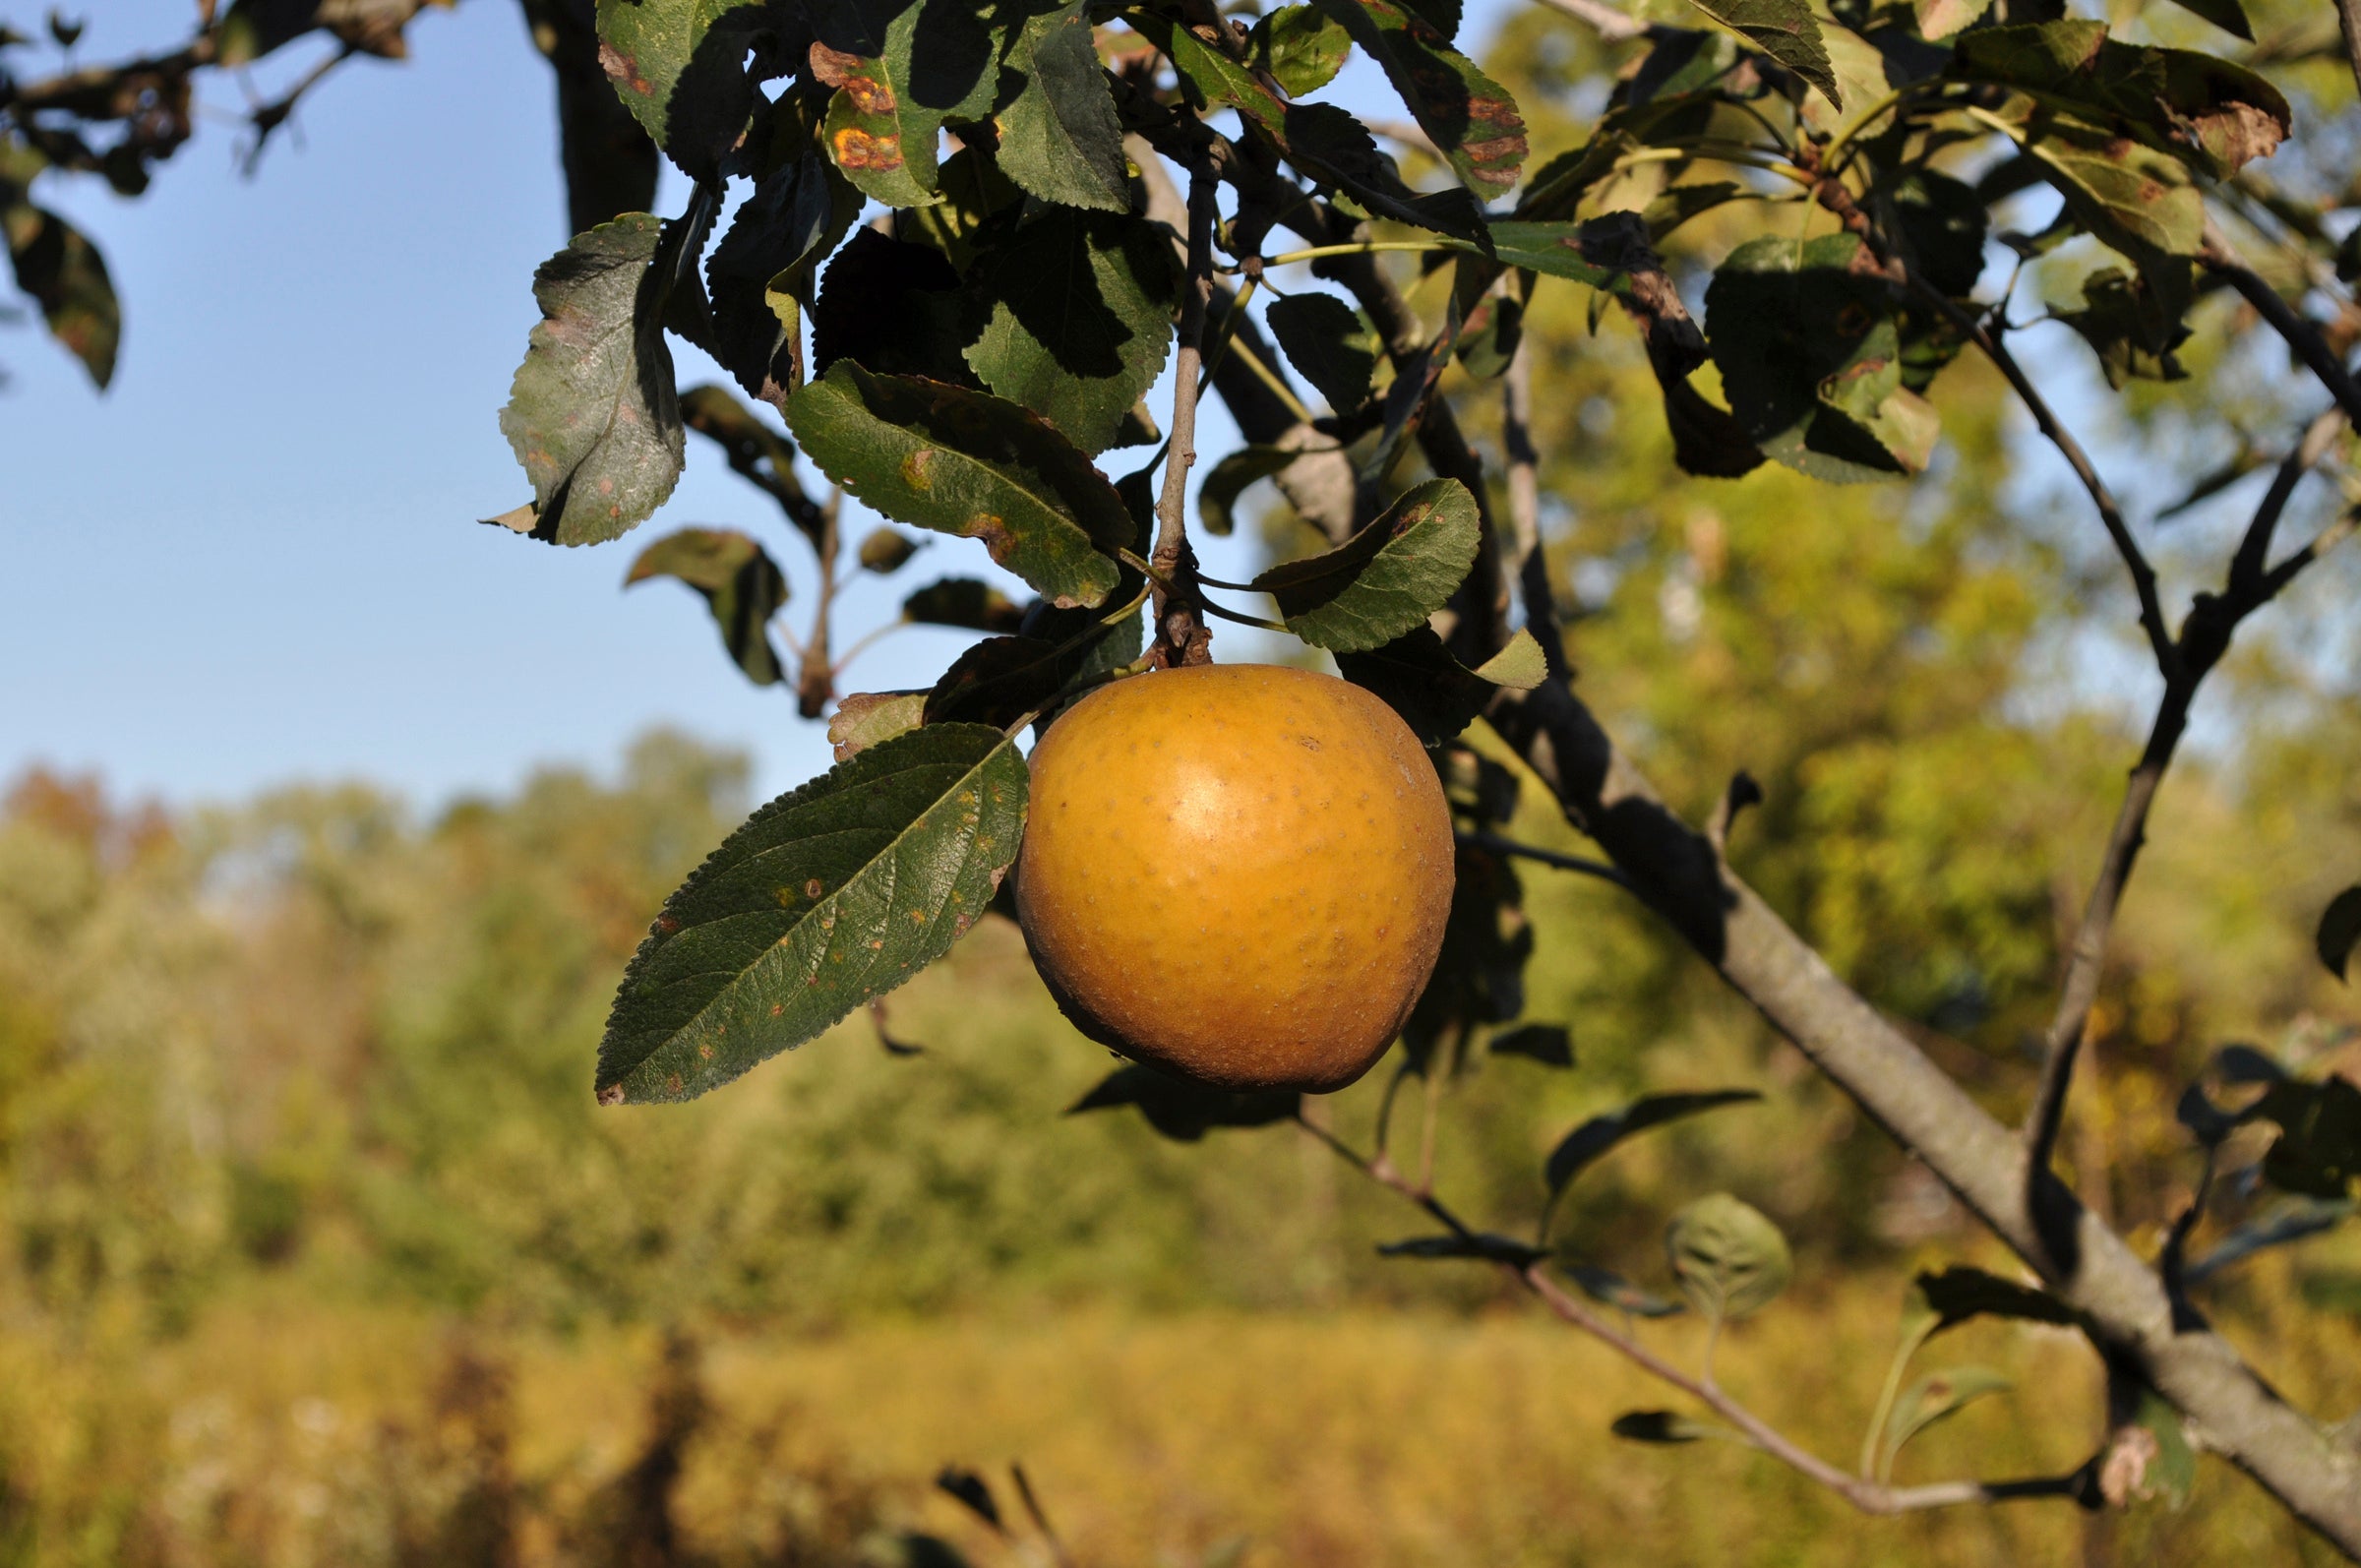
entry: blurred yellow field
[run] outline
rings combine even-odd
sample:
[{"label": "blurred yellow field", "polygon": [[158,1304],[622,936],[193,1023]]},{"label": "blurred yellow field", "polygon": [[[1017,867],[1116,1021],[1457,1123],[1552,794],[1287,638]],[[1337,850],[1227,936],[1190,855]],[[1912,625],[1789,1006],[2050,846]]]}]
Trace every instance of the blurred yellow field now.
[{"label": "blurred yellow field", "polygon": [[[1631,1368],[1553,1323],[1524,1312],[1133,1315],[1094,1312],[890,1322],[814,1335],[505,1334],[410,1312],[338,1310],[260,1295],[220,1308],[177,1342],[136,1352],[136,1332],[94,1324],[81,1342],[18,1333],[0,1341],[0,1419],[20,1460],[3,1560],[29,1568],[120,1562],[298,1568],[374,1564],[918,1564],[910,1532],[954,1543],[980,1565],[1048,1563],[1006,1475],[1022,1463],[1073,1562],[1109,1568],[1313,1565],[1994,1565],[2076,1561],[2086,1543],[2084,1516],[2052,1503],[1868,1521],[1765,1459],[1722,1442],[1644,1447],[1607,1434],[1614,1415],[1665,1401]],[[1903,1462],[1907,1478],[2068,1470],[2089,1452],[2067,1413],[2089,1405],[2088,1355],[2054,1330],[1966,1329],[1942,1349],[2002,1367],[2020,1389],[1927,1434]],[[1882,1365],[1837,1348],[1887,1344],[1892,1306],[1860,1295],[1789,1304],[1736,1335],[1728,1380],[1832,1457],[1851,1454]],[[2329,1555],[2234,1474],[2208,1466],[2186,1510],[2148,1506],[2109,1526],[2125,1563],[2327,1563]],[[2315,1320],[2311,1337],[2283,1346],[2290,1393],[2332,1408],[2361,1402],[2361,1337],[2346,1320]],[[946,1464],[990,1478],[1018,1539],[1003,1543],[929,1481]],[[1678,1329],[1654,1337],[1692,1361],[1697,1336]]]}]

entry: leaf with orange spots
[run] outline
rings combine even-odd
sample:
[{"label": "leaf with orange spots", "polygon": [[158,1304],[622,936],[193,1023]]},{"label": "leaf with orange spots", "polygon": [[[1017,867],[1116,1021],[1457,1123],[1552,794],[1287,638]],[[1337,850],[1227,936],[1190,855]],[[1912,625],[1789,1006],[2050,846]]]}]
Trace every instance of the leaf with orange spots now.
[{"label": "leaf with orange spots", "polygon": [[1111,552],[1132,545],[1136,527],[1111,482],[1064,437],[1029,409],[999,397],[917,377],[875,375],[846,359],[788,400],[788,426],[810,459],[861,501],[891,519],[985,542],[994,560],[1057,604],[1096,606],[1116,587],[1120,572]]},{"label": "leaf with orange spots", "polygon": [[1027,803],[1027,766],[1009,738],[988,726],[949,724],[917,729],[876,744],[755,814],[671,896],[625,973],[599,1052],[594,1087],[603,1105],[693,1099],[820,1033],[943,955],[985,911],[1019,846]]},{"label": "leaf with orange spots", "polygon": [[1481,201],[1502,196],[1512,190],[1529,150],[1524,122],[1511,93],[1449,43],[1447,38],[1416,11],[1384,0],[1316,0],[1321,10],[1345,28],[1352,39],[1382,66],[1397,93],[1460,179]]}]

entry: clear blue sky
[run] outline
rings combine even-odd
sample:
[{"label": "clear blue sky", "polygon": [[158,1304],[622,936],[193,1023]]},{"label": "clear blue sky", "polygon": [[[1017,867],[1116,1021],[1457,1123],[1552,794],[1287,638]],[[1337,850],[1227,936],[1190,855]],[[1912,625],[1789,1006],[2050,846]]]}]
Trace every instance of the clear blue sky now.
[{"label": "clear blue sky", "polygon": [[[414,22],[408,62],[351,61],[308,100],[251,181],[238,175],[240,85],[224,75],[204,79],[201,129],[139,201],[118,200],[95,181],[47,181],[40,194],[101,244],[125,309],[125,338],[113,390],[101,396],[37,327],[0,331],[9,487],[0,511],[9,561],[0,601],[0,780],[32,763],[97,771],[118,791],[180,802],[226,799],[288,780],[366,776],[428,804],[460,790],[504,788],[542,760],[611,764],[631,736],[661,722],[751,751],[766,795],[827,766],[827,744],[780,691],[748,688],[728,664],[700,604],[669,581],[619,590],[637,545],[674,525],[715,523],[757,532],[797,575],[805,561],[764,501],[693,436],[688,473],[659,516],[617,545],[560,551],[474,523],[530,494],[495,422],[532,323],[531,271],[566,239],[550,77],[511,0],[472,0]],[[185,34],[187,0],[108,0],[79,46],[85,60],[111,60]],[[916,628],[886,639],[847,673],[850,691],[927,685],[967,638]],[[946,572],[991,574],[980,545],[941,539],[889,583],[867,579],[842,601],[843,626],[888,618],[906,590]],[[1241,544],[1212,540],[1205,554],[1215,575],[1250,569]],[[308,43],[256,73],[266,93],[314,56]],[[676,343],[683,385],[725,376]],[[1200,447],[1216,455],[1236,439],[1216,409]],[[1254,633],[1224,631],[1228,656],[1252,656]],[[677,179],[657,205],[679,206]]]}]

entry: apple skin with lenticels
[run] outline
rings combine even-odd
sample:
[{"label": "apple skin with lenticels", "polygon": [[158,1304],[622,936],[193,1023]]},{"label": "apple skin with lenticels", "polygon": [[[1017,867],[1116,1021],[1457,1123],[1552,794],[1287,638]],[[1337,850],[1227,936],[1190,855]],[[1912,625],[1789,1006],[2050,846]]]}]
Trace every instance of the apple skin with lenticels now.
[{"label": "apple skin with lenticels", "polygon": [[1434,766],[1403,720],[1369,692],[1329,676],[1285,667],[1206,665],[1140,675],[1091,693],[1055,721],[1032,754],[1029,821],[1017,868],[1016,905],[1032,960],[1068,1017],[1088,1036],[1134,1059],[1227,1090],[1332,1091],[1359,1079],[1395,1039],[1427,981],[1441,944],[1454,886],[1453,831]]}]

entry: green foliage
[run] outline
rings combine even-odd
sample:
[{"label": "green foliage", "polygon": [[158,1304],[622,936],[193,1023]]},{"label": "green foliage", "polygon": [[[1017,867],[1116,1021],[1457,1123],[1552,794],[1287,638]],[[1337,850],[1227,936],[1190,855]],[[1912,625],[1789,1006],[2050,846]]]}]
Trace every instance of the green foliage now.
[{"label": "green foliage", "polygon": [[1744,1319],[1770,1303],[1785,1290],[1793,1270],[1786,1240],[1776,1225],[1754,1208],[1725,1193],[1717,1193],[1691,1203],[1675,1214],[1666,1230],[1665,1245],[1673,1273],[1695,1308],[1710,1317],[1728,1320]]},{"label": "green foliage", "polygon": [[749,680],[759,686],[781,681],[782,669],[768,635],[768,621],[789,599],[788,583],[777,566],[753,538],[733,530],[690,528],[671,534],[643,549],[625,577],[626,587],[658,576],[671,576],[696,590],[706,602],[732,657]]},{"label": "green foliage", "polygon": [[1006,737],[987,727],[942,724],[878,745],[757,813],[670,898],[626,973],[599,1055],[596,1084],[601,1103],[692,1099],[822,1031],[939,956],[981,917],[1018,846],[1025,805],[1024,764]]},{"label": "green foliage", "polygon": [[1311,645],[1348,653],[1378,648],[1420,627],[1443,605],[1470,570],[1478,545],[1479,525],[1475,500],[1457,480],[1441,479],[1413,488],[1344,545],[1322,555],[1269,569],[1254,579],[1253,588],[1273,595],[1290,631]]}]

